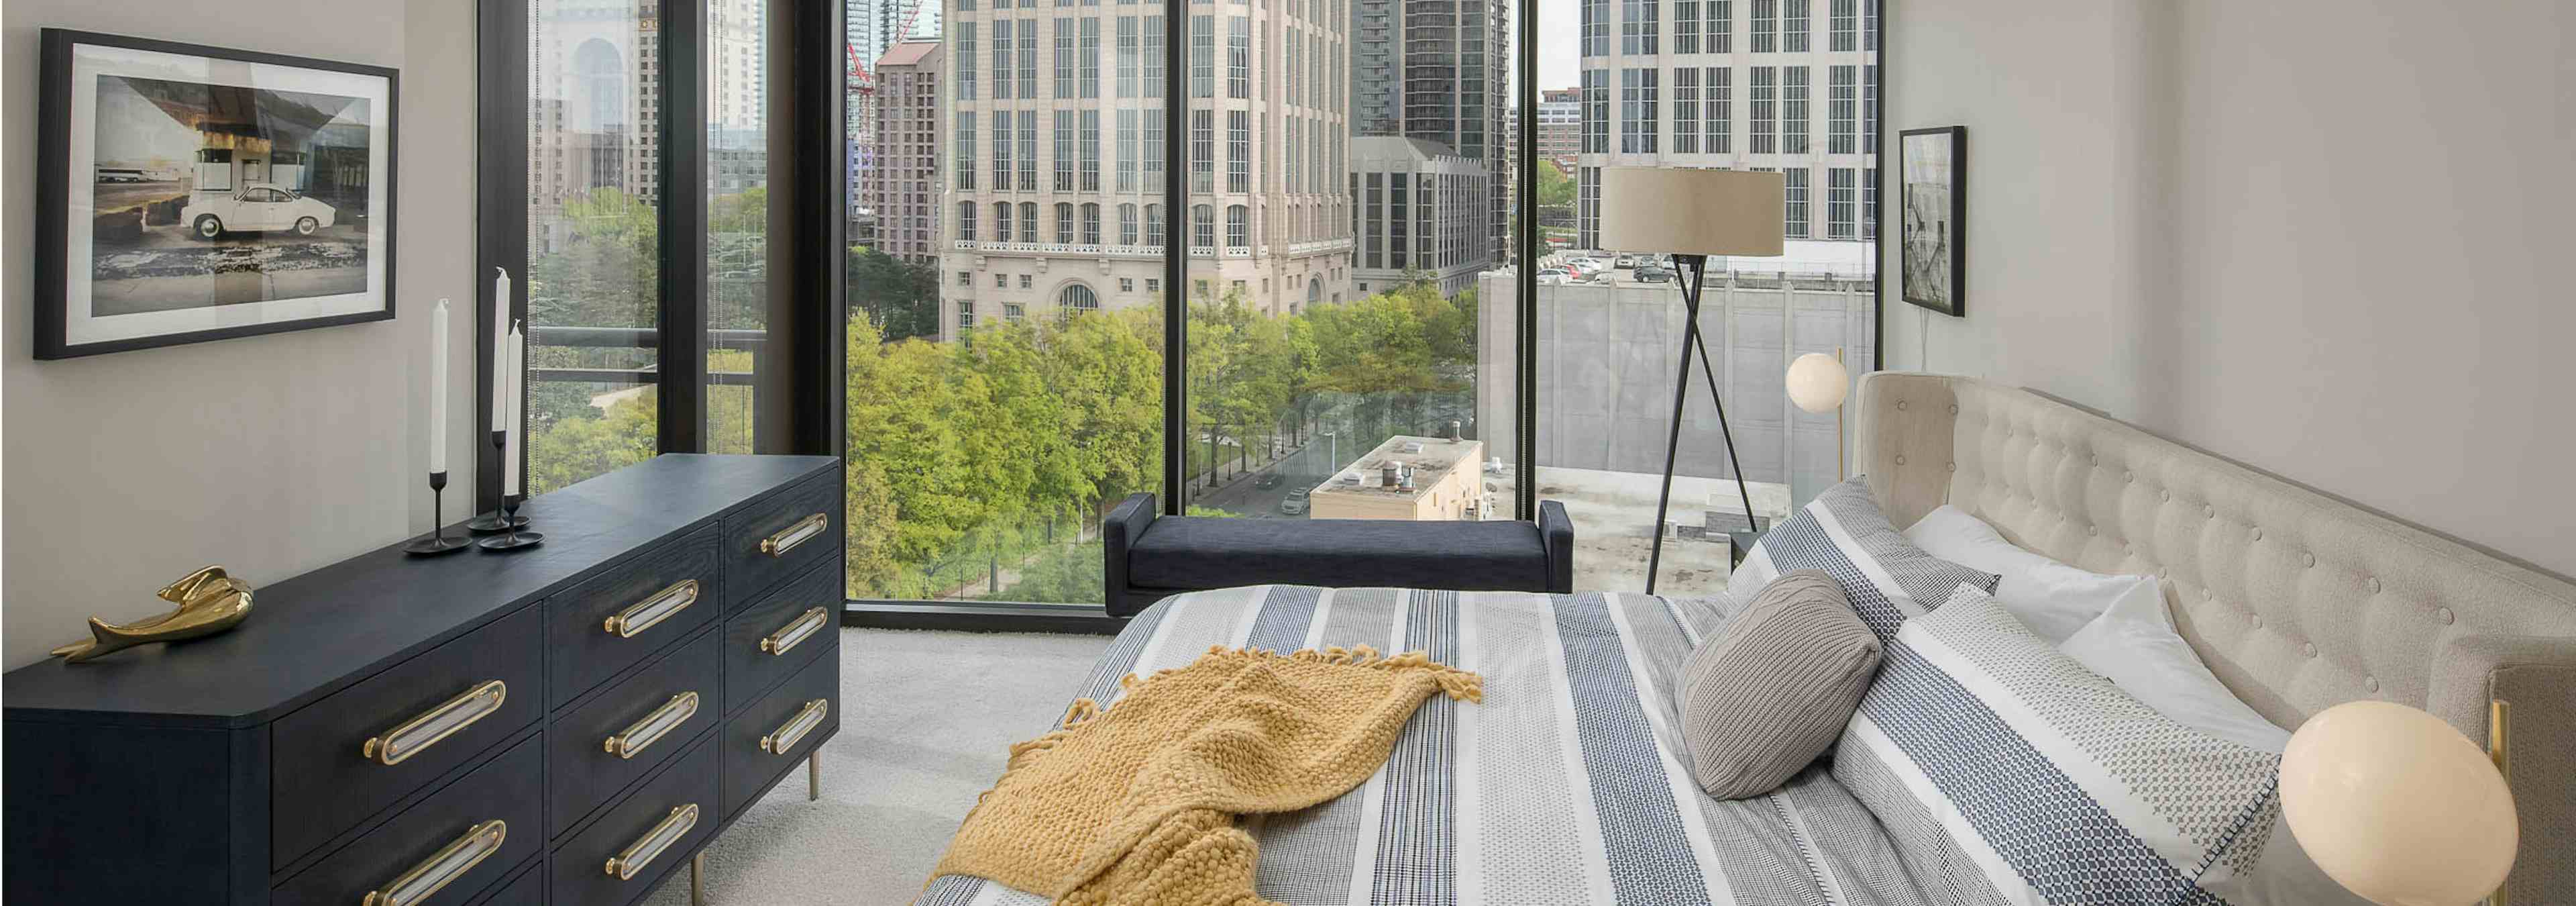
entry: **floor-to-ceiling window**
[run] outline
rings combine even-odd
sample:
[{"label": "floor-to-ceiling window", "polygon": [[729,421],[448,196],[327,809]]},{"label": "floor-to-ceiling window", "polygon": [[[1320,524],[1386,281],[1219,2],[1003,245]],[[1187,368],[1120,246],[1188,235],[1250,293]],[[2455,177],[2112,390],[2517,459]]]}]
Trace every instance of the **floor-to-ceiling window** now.
[{"label": "floor-to-ceiling window", "polygon": [[[1653,537],[1664,535],[1658,592],[1683,594],[1721,589],[1729,569],[1726,534],[1744,528],[1745,503],[1735,480],[1739,461],[1754,512],[1768,523],[1839,479],[1835,414],[1806,414],[1787,403],[1784,376],[1789,362],[1806,352],[1841,353],[1855,375],[1875,362],[1878,58],[1876,0],[1685,0],[1541,6],[1540,85],[1580,106],[1580,153],[1542,162],[1542,180],[1550,167],[1574,174],[1577,230],[1551,234],[1549,261],[1571,270],[1538,286],[1535,423],[1538,496],[1563,502],[1577,525],[1576,577],[1579,589],[1642,590]],[[1711,258],[1700,322],[1715,380],[1693,367],[1668,514],[1655,521],[1685,319],[1675,282],[1649,258],[1664,249],[1599,249],[1600,224],[1623,213],[1600,208],[1598,185],[1604,168],[1643,166],[1764,170],[1784,174],[1786,254],[1776,258]],[[1651,41],[1578,40],[1578,36],[1655,34],[1658,19],[1676,39],[1657,49]],[[1725,432],[1709,397],[1712,383],[1725,407]]]}]

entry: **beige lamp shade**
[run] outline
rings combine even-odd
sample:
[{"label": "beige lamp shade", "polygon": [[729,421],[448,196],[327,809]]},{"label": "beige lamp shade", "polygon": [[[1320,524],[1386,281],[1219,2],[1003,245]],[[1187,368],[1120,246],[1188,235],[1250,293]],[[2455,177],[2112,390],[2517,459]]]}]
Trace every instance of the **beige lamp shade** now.
[{"label": "beige lamp shade", "polygon": [[2332,707],[2311,717],[2291,738],[2280,762],[2280,790],[2285,817],[2300,846],[2321,870],[2357,895],[2384,906],[2464,906],[2482,899],[2502,884],[2511,867],[2519,840],[2515,807],[2506,784],[2486,752],[2447,724],[2420,709],[2383,701],[2355,701]]},{"label": "beige lamp shade", "polygon": [[1613,167],[1601,171],[1601,244],[1610,249],[1635,252],[1743,256],[1780,256],[1783,252],[1785,181],[1783,174],[1705,169]]},{"label": "beige lamp shade", "polygon": [[1794,360],[1786,375],[1787,392],[1792,402],[1807,413],[1820,414],[1832,411],[1842,405],[1848,394],[1850,378],[1846,367],[1833,355],[1822,353],[1808,353]]}]

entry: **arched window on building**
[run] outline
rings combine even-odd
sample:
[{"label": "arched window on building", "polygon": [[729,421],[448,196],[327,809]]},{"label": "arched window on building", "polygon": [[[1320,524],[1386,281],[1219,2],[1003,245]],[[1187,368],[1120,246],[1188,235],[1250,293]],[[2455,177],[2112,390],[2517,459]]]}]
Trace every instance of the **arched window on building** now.
[{"label": "arched window on building", "polygon": [[997,242],[1009,243],[1014,241],[1012,205],[1006,202],[995,202],[994,206],[994,230]]},{"label": "arched window on building", "polygon": [[1019,204],[1020,210],[1020,225],[1023,242],[1030,243],[1041,242],[1038,224],[1038,205],[1033,202],[1023,202]]},{"label": "arched window on building", "polygon": [[1075,243],[1075,206],[1068,202],[1055,203],[1055,241],[1059,244],[1069,245]]},{"label": "arched window on building", "polygon": [[1101,245],[1101,212],[1100,205],[1096,203],[1083,203],[1081,207],[1080,241],[1082,245],[1095,246]]},{"label": "arched window on building", "polygon": [[1248,226],[1249,210],[1246,205],[1229,205],[1226,216],[1226,235],[1228,248],[1249,248]]},{"label": "arched window on building", "polygon": [[1191,207],[1191,228],[1192,248],[1212,248],[1216,245],[1214,209],[1211,205],[1202,204]]},{"label": "arched window on building", "polygon": [[1124,246],[1135,246],[1139,241],[1138,206],[1132,203],[1124,203],[1119,206],[1119,245]]},{"label": "arched window on building", "polygon": [[1074,283],[1065,287],[1059,295],[1058,302],[1060,309],[1066,312],[1097,311],[1101,306],[1094,291],[1083,283]]},{"label": "arched window on building", "polygon": [[1165,225],[1162,206],[1158,204],[1147,204],[1145,208],[1146,228],[1146,245],[1157,247],[1165,246]]},{"label": "arched window on building", "polygon": [[958,238],[963,241],[972,242],[977,240],[977,205],[972,202],[960,201],[957,206],[958,216]]},{"label": "arched window on building", "polygon": [[1310,278],[1310,282],[1307,290],[1306,305],[1310,309],[1322,300],[1322,286],[1319,278]]}]

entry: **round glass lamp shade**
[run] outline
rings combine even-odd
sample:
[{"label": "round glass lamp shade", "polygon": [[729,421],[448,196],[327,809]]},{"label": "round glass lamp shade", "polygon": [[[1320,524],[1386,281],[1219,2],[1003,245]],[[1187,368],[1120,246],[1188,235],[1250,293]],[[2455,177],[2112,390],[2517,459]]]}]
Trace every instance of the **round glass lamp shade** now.
[{"label": "round glass lamp shade", "polygon": [[2383,701],[2355,701],[2332,707],[2311,717],[2289,741],[2280,765],[2280,790],[2285,817],[2300,846],[2320,869],[2357,895],[2384,906],[2467,906],[2501,886],[2513,863],[2518,835],[2515,807],[2506,784],[2486,752],[2444,722],[2419,709]]},{"label": "round glass lamp shade", "polygon": [[1793,361],[1786,375],[1787,392],[1793,403],[1806,412],[1820,414],[1832,411],[1843,404],[1848,394],[1850,378],[1845,365],[1830,354],[1809,352]]}]

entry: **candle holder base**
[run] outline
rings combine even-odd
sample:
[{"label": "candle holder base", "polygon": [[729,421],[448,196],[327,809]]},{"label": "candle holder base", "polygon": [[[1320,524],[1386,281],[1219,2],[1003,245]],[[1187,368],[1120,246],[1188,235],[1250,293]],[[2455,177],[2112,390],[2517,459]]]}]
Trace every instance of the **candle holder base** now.
[{"label": "candle holder base", "polygon": [[414,540],[403,547],[405,553],[416,556],[433,556],[457,552],[474,544],[472,539],[461,536],[432,535]]},{"label": "candle holder base", "polygon": [[523,527],[529,524],[528,516],[513,516],[505,518],[498,510],[484,513],[467,522],[465,528],[476,534],[495,534]]},{"label": "candle holder base", "polygon": [[516,550],[540,545],[546,537],[540,532],[512,531],[485,537],[474,543],[485,550],[498,552]]}]

